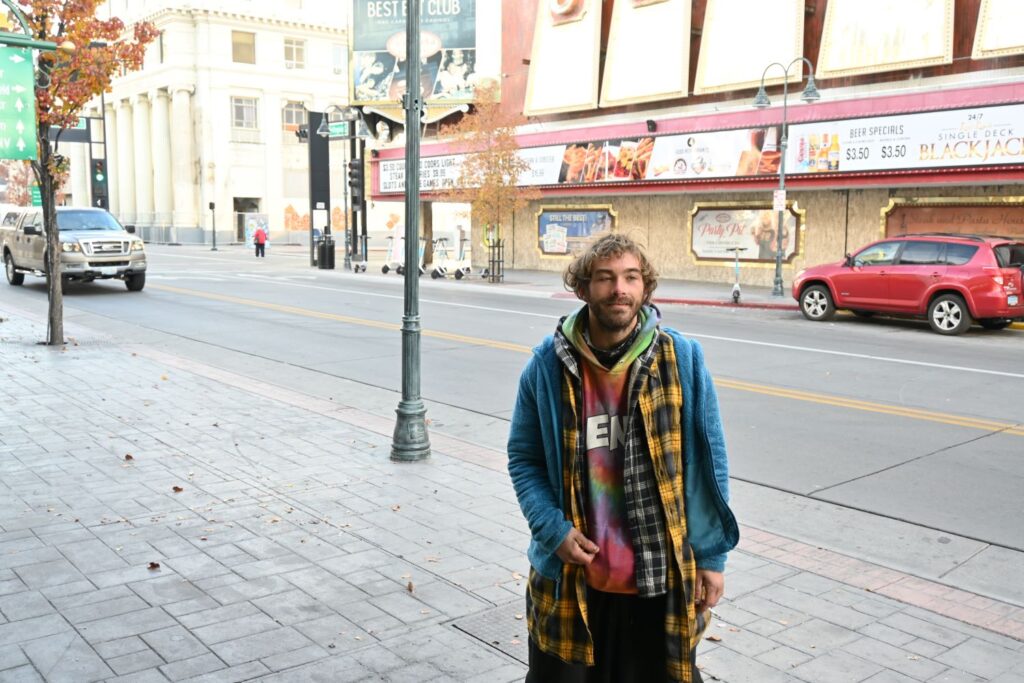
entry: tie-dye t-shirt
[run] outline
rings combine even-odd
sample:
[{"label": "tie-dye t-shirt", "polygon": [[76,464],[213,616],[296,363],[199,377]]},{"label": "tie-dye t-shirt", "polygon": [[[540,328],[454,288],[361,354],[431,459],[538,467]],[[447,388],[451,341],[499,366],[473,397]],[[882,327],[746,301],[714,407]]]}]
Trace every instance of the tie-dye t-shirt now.
[{"label": "tie-dye t-shirt", "polygon": [[591,587],[605,592],[637,594],[634,551],[628,525],[623,478],[625,449],[626,388],[629,372],[610,373],[585,361],[582,365],[583,379],[584,428],[582,436],[586,444],[586,470],[588,481],[588,495],[585,500],[588,535],[601,549],[586,570],[586,580]]},{"label": "tie-dye t-shirt", "polygon": [[635,555],[629,527],[623,478],[628,405],[628,381],[632,364],[653,340],[658,322],[656,310],[644,307],[640,313],[641,331],[633,345],[611,369],[605,368],[597,360],[581,334],[588,314],[585,307],[563,322],[562,330],[566,337],[580,353],[583,391],[583,428],[580,437],[585,440],[587,489],[585,500],[587,536],[601,548],[585,572],[588,585],[599,590],[613,593],[636,594]]}]

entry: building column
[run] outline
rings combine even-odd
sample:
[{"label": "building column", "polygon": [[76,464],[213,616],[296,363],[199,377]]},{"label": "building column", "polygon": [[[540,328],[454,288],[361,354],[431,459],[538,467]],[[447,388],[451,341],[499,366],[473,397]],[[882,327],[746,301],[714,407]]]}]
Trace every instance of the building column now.
[{"label": "building column", "polygon": [[275,239],[284,238],[284,201],[283,197],[284,185],[283,173],[284,174],[282,133],[283,99],[280,92],[265,90],[262,97],[263,109],[260,115],[265,142],[264,149],[264,161],[266,177],[265,184],[265,192],[261,204],[261,211],[268,216],[269,229]]},{"label": "building column", "polygon": [[196,163],[191,101],[193,86],[179,86],[173,88],[171,97],[172,103],[171,128],[174,132],[175,140],[171,149],[172,167],[173,225],[181,227],[199,227],[196,199],[197,178],[195,172]]},{"label": "building column", "polygon": [[171,159],[171,130],[169,124],[169,102],[166,90],[158,89],[151,95],[152,107],[152,130],[155,225],[172,225],[173,197]]},{"label": "building column", "polygon": [[154,206],[153,201],[153,178],[152,147],[150,119],[150,103],[146,94],[138,94],[135,99],[133,111],[134,117],[133,123],[134,141],[136,203],[138,215],[136,220],[139,224],[148,226],[153,225]]},{"label": "building column", "polygon": [[121,222],[128,224],[136,224],[138,219],[138,209],[136,205],[135,180],[135,167],[132,150],[135,145],[133,133],[133,121],[132,106],[130,100],[122,100],[119,104],[119,108],[117,117],[118,181],[120,200]]},{"label": "building column", "polygon": [[120,218],[123,214],[120,204],[120,195],[118,184],[115,180],[117,177],[118,161],[117,157],[118,153],[117,114],[113,104],[106,103],[104,111],[104,129],[103,134],[106,145],[106,166],[108,182],[108,198],[110,210],[114,215]]},{"label": "building column", "polygon": [[69,204],[73,206],[84,207],[93,205],[90,189],[90,176],[91,172],[88,153],[90,145],[78,143],[68,143],[70,162],[70,187],[65,187],[65,193],[71,195]]}]

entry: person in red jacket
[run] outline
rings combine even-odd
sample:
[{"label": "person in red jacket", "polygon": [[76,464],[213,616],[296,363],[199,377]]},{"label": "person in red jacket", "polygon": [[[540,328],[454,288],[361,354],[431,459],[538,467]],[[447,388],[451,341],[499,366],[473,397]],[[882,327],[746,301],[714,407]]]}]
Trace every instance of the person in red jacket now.
[{"label": "person in red jacket", "polygon": [[253,240],[255,247],[255,257],[265,257],[265,248],[268,237],[266,232],[262,227],[258,227],[253,236]]}]

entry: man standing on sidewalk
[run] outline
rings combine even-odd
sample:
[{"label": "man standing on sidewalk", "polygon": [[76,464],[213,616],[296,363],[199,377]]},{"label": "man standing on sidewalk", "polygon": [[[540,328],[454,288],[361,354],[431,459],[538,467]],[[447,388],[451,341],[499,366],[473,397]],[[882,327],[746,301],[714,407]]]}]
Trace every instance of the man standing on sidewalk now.
[{"label": "man standing on sidewalk", "polygon": [[265,257],[265,248],[267,240],[267,234],[263,227],[259,225],[253,235],[253,240],[255,247],[255,257]]},{"label": "man standing on sidewalk", "polygon": [[694,657],[708,614],[723,594],[725,554],[738,543],[738,525],[728,506],[727,460],[716,394],[699,345],[669,328],[660,328],[658,310],[649,304],[658,276],[637,243],[615,232],[598,240],[568,267],[563,281],[586,305],[560,321],[554,333],[537,346],[521,377],[508,445],[510,476],[532,536],[528,554],[531,566],[526,598],[529,638],[529,683],[702,681]]}]

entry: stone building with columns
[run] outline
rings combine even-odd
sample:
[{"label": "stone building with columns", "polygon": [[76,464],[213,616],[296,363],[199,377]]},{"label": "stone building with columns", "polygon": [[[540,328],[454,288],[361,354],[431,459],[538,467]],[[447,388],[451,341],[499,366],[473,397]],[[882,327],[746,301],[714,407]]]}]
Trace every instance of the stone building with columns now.
[{"label": "stone building with columns", "polygon": [[[345,103],[348,73],[345,17],[338,5],[320,0],[229,0],[212,5],[169,0],[111,0],[99,11],[122,19],[129,27],[140,19],[153,23],[161,34],[148,48],[144,68],[113,80],[112,91],[96,102],[92,116],[99,117],[103,106],[110,210],[125,224],[135,225],[144,239],[160,242],[207,243],[215,223],[219,241],[228,242],[243,239],[242,214],[265,214],[274,240],[299,241],[308,236],[308,169],[306,144],[295,135],[308,110],[323,110],[327,105]],[[75,145],[68,153],[72,163],[71,192],[74,205],[90,205],[89,145]],[[343,173],[339,163],[332,173],[332,187],[343,187]]]}]

